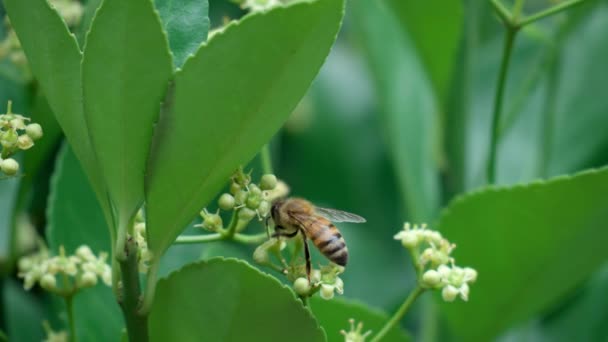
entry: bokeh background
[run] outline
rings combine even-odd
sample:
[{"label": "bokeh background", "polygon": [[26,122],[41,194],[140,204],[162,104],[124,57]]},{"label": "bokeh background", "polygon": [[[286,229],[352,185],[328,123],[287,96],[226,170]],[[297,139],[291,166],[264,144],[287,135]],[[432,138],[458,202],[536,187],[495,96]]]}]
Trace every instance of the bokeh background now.
[{"label": "bokeh background", "polygon": [[[304,197],[321,206],[347,210],[364,216],[369,222],[363,225],[339,225],[352,254],[344,277],[346,297],[387,312],[395,311],[415,284],[415,276],[405,249],[392,238],[405,222],[436,224],[444,207],[458,195],[479,188],[485,184],[485,162],[489,146],[491,114],[505,30],[487,1],[475,0],[454,1],[350,0],[346,10],[346,19],[335,46],[311,88],[271,144],[275,173],[289,184],[293,195]],[[588,1],[576,8],[534,24],[518,34],[507,84],[499,153],[497,182],[502,185],[513,185],[602,166],[608,164],[608,63],[608,1]],[[95,248],[101,249],[108,244],[108,237],[91,237],[81,228],[104,224],[79,166],[69,150],[36,83],[9,55],[0,62],[0,109],[11,98],[14,110],[31,116],[45,128],[45,138],[21,158],[24,177],[0,181],[0,327],[16,341],[40,340],[43,335],[41,321],[48,318],[55,326],[63,324],[50,312],[59,305],[39,291],[25,292],[16,277],[15,264],[18,257],[36,248],[38,238],[77,244],[82,240],[95,240]],[[608,318],[608,263],[554,306],[503,331],[498,339],[504,341],[550,341],[559,340],[606,341],[608,333],[604,324]],[[422,340],[445,339],[451,335],[435,298],[425,294],[403,324]],[[223,243],[200,246],[173,246],[163,261],[162,276],[190,261],[220,255],[251,259],[252,249]],[[99,312],[97,336],[112,336],[104,326],[120,324],[119,308],[107,309],[111,291],[100,289],[101,298],[92,293],[77,305]],[[235,3],[222,0],[210,0],[212,28],[245,14]],[[546,0],[527,0],[524,12],[532,13],[558,2]],[[59,203],[65,214],[52,223],[46,215],[50,203]],[[53,225],[69,225],[74,228],[67,237],[51,233]],[[86,17],[92,15],[96,1],[84,1]],[[256,158],[249,165],[259,176],[260,164]],[[86,29],[76,28],[75,32],[81,40]],[[261,225],[249,229],[262,231]],[[322,260],[317,252],[312,259]]]}]

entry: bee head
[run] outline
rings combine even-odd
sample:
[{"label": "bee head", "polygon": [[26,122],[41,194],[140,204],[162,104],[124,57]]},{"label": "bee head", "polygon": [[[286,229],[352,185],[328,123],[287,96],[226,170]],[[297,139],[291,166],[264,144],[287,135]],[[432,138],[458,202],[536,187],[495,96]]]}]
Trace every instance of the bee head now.
[{"label": "bee head", "polygon": [[284,200],[277,200],[272,204],[271,211],[271,215],[274,221],[276,222],[276,220],[279,215],[279,211],[284,202]]}]

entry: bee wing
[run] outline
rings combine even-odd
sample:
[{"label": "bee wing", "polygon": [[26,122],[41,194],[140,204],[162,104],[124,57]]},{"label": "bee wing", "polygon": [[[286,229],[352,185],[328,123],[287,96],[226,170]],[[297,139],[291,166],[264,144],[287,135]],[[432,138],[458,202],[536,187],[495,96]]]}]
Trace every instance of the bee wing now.
[{"label": "bee wing", "polygon": [[336,222],[363,223],[367,221],[362,217],[358,215],[340,210],[325,208],[316,207],[315,212],[319,215],[324,217],[331,221]]}]

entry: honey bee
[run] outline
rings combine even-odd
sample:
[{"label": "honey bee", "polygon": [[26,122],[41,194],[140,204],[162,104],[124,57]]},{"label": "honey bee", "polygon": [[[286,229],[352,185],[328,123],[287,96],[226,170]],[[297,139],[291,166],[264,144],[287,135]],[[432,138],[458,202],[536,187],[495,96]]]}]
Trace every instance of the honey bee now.
[{"label": "honey bee", "polygon": [[323,255],[336,264],[342,266],[346,266],[348,259],[348,250],[345,242],[340,232],[332,222],[343,222],[362,223],[367,221],[362,217],[351,213],[338,210],[317,207],[308,201],[300,198],[289,198],[279,200],[273,203],[271,210],[271,216],[275,224],[275,230],[274,237],[284,236],[290,238],[295,237],[299,232],[303,239],[306,261],[306,270],[308,279],[310,280],[311,265],[310,254],[307,240],[310,239]]}]

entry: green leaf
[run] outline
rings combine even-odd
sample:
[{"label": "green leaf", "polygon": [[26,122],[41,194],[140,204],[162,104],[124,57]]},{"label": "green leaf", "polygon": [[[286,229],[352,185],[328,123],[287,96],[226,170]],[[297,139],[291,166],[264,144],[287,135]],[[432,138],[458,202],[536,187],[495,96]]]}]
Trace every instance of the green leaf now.
[{"label": "green leaf", "polygon": [[[363,322],[363,333],[371,329],[372,333],[369,339],[379,332],[384,325],[389,320],[389,316],[382,312],[370,308],[359,302],[340,299],[325,300],[315,295],[311,302],[311,307],[315,316],[325,331],[329,342],[340,342],[344,341],[344,336],[339,332],[342,330],[348,331],[350,327],[349,319],[354,319],[356,324]],[[382,341],[390,342],[397,341],[412,341],[411,337],[402,330],[399,326],[395,326],[392,330],[389,331]]]},{"label": "green leaf", "polygon": [[343,12],[343,0],[325,0],[295,4],[248,16],[239,23],[229,25],[223,32],[216,35],[197,52],[196,56],[188,60],[181,71],[176,74],[173,95],[165,107],[156,129],[146,177],[147,227],[149,246],[157,255],[162,253],[199,211],[225,185],[231,174],[239,165],[244,164],[271,138],[306,91],[327,55],[339,28]]},{"label": "green leaf", "polygon": [[[69,146],[65,144],[57,159],[56,170],[52,179],[47,215],[48,225],[46,232],[49,246],[54,253],[58,253],[59,246],[64,245],[67,253],[72,254],[81,245],[86,244],[97,254],[102,251],[110,252],[111,244],[109,235],[101,209],[81,167]],[[104,284],[99,284],[95,287],[84,290],[75,296],[73,304],[78,340],[84,341],[93,340],[118,340],[123,324],[121,311],[110,288]],[[57,307],[63,310],[63,303],[58,303]]]},{"label": "green leaf", "polygon": [[460,339],[471,341],[486,341],[494,337],[506,328],[550,308],[595,271],[608,256],[608,251],[604,246],[608,238],[605,223],[608,219],[606,204],[608,200],[608,168],[531,184],[507,188],[490,188],[461,197],[452,203],[441,218],[439,226],[446,237],[459,246],[454,253],[458,265],[474,267],[479,273],[479,281],[471,286],[470,302],[443,303],[442,309],[446,314],[451,327]]},{"label": "green leaf", "polygon": [[27,57],[29,65],[47,98],[52,109],[69,142],[73,147],[88,176],[98,197],[104,208],[108,209],[104,193],[104,188],[97,165],[87,130],[83,113],[81,78],[80,72],[81,54],[75,38],[70,32],[58,13],[44,0],[5,0],[4,4],[9,15],[11,23],[17,34]]},{"label": "green leaf", "polygon": [[159,12],[164,28],[168,35],[170,48],[173,54],[173,62],[176,68],[180,68],[188,57],[196,52],[202,42],[206,41],[210,25],[210,21],[208,16],[209,8],[208,0],[155,0],[155,5]]},{"label": "green leaf", "polygon": [[2,300],[3,306],[1,310],[5,321],[6,331],[10,341],[41,341],[45,336],[42,323],[44,316],[44,309],[40,302],[30,293],[24,290],[20,284],[8,278],[2,287],[3,293]]},{"label": "green leaf", "polygon": [[151,341],[243,341],[253,339],[263,341],[324,341],[324,334],[311,314],[296,297],[293,292],[270,276],[262,273],[241,260],[217,258],[209,261],[191,264],[159,281],[155,299],[149,319],[149,328]]},{"label": "green leaf", "polygon": [[127,225],[131,217],[135,215],[143,200],[145,164],[149,149],[154,122],[158,116],[160,105],[172,72],[170,55],[160,21],[150,0],[106,0],[98,11],[88,35],[82,65],[84,105],[89,130],[101,172],[114,208],[118,226]]},{"label": "green leaf", "polygon": [[[390,0],[386,2],[395,14],[413,42],[434,86],[438,98],[444,99],[448,92],[457,56],[457,52],[462,35],[464,18],[462,1],[445,0],[417,1]],[[388,44],[385,46],[393,46]]]},{"label": "green leaf", "polygon": [[439,176],[437,150],[439,144],[437,134],[439,130],[438,111],[431,86],[407,36],[402,33],[395,18],[379,2],[367,1],[358,1],[353,4],[353,11],[356,19],[355,23],[360,32],[376,82],[383,115],[384,124],[393,161],[408,215],[411,220],[420,222],[429,220],[434,217],[439,208]]}]

